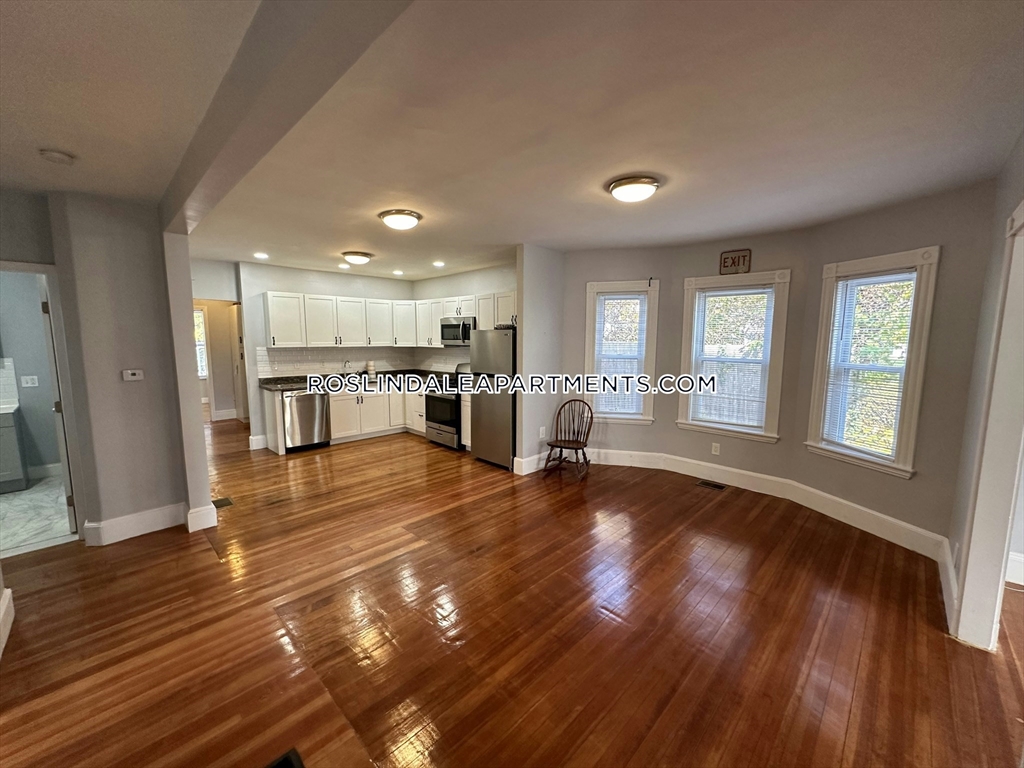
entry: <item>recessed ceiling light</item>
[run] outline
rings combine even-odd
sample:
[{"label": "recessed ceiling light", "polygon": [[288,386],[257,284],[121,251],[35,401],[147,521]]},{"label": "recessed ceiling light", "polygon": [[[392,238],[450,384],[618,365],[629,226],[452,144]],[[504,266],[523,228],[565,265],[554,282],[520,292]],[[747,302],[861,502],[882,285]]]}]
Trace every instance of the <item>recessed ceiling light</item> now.
[{"label": "recessed ceiling light", "polygon": [[405,273],[401,270],[394,270],[393,273],[395,275],[400,276],[404,274]]},{"label": "recessed ceiling light", "polygon": [[68,166],[73,165],[76,158],[73,154],[59,150],[42,148],[38,150],[40,157],[49,162]]},{"label": "recessed ceiling light", "polygon": [[645,200],[651,197],[659,187],[659,181],[653,177],[637,176],[616,179],[608,183],[607,190],[618,200],[624,202],[637,202]]},{"label": "recessed ceiling light", "polygon": [[258,252],[253,254],[254,258],[258,259],[263,260],[269,259],[269,255],[266,253],[262,252]]},{"label": "recessed ceiling light", "polygon": [[396,209],[381,212],[377,215],[388,227],[398,230],[406,230],[414,228],[422,220],[422,215],[412,210]]},{"label": "recessed ceiling light", "polygon": [[346,263],[342,263],[337,266],[342,269],[350,269],[350,265]]},{"label": "recessed ceiling light", "polygon": [[434,263],[433,261],[433,266],[440,268],[445,266],[445,263],[442,261],[435,261]]},{"label": "recessed ceiling light", "polygon": [[363,252],[353,251],[341,253],[345,261],[357,265],[363,265],[369,262],[372,257],[372,254]]}]

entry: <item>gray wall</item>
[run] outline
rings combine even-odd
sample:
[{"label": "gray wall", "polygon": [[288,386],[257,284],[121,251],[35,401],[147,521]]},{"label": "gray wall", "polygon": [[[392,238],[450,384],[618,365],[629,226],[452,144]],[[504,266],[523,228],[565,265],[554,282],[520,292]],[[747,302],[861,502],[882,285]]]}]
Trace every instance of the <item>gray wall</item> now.
[{"label": "gray wall", "polygon": [[[13,358],[17,378],[19,401],[20,436],[28,467],[36,467],[60,463],[53,407],[56,396],[51,378],[46,319],[41,310],[41,298],[43,294],[42,275],[0,271],[0,356]],[[38,387],[21,387],[22,376],[38,376]]]},{"label": "gray wall", "polygon": [[500,266],[426,279],[413,282],[413,297],[417,300],[510,291],[517,290],[517,272],[515,263],[511,262],[506,266]]},{"label": "gray wall", "polygon": [[[518,352],[518,370],[522,375],[557,373],[562,363],[563,351],[563,298],[566,293],[566,259],[562,253],[525,244],[519,246],[517,254]],[[562,400],[560,394],[519,394],[517,404],[517,456],[523,460],[546,451],[546,442],[550,437],[555,414]],[[539,427],[546,427],[548,436],[542,440],[539,436]]]},{"label": "gray wall", "polygon": [[0,189],[0,259],[14,261],[44,264],[54,264],[54,259],[49,220],[49,211],[46,196],[7,189]]},{"label": "gray wall", "polygon": [[263,412],[258,380],[256,347],[266,346],[266,337],[263,296],[266,291],[275,291],[400,300],[413,299],[413,284],[408,281],[320,271],[296,269],[265,264],[239,263],[239,281],[244,328],[244,341],[249,402],[250,434],[256,436],[264,435]]},{"label": "gray wall", "polygon": [[[687,277],[717,274],[718,256],[724,250],[750,247],[753,251],[753,271],[792,269],[778,441],[777,445],[680,430],[675,426],[678,396],[655,395],[654,425],[594,425],[593,447],[667,453],[771,475],[790,478],[944,536],[949,532],[984,275],[983,267],[991,249],[991,216],[996,184],[987,182],[877,210],[807,229],[672,248],[577,252],[565,255],[563,363],[566,372],[584,371],[586,282],[654,277],[661,280],[657,373],[677,373],[680,369],[683,281]],[[932,245],[942,246],[915,458],[916,475],[909,481],[809,453],[804,446],[808,421],[821,286],[821,267],[826,263],[891,253]],[[712,440],[721,444],[721,456],[709,453]]]},{"label": "gray wall", "polygon": [[233,302],[227,301],[195,300],[194,307],[206,309],[207,327],[208,365],[212,376],[214,404],[217,411],[231,410],[235,408],[234,393],[233,364],[231,354],[232,337],[230,324]]},{"label": "gray wall", "polygon": [[193,295],[194,299],[205,299],[235,302],[239,301],[238,280],[238,264],[233,262],[216,261],[193,259],[190,263],[192,277]]},{"label": "gray wall", "polygon": [[997,333],[1001,298],[1001,283],[1006,241],[1006,221],[1024,198],[1024,135],[1022,135],[1007,160],[997,180],[993,218],[990,223],[991,239],[990,253],[975,268],[985,271],[985,279],[974,346],[975,350],[967,399],[963,449],[959,466],[957,487],[949,533],[950,545],[958,575],[961,571],[972,518],[971,511],[977,489],[976,468],[981,449],[986,393],[991,385],[989,371],[993,358],[993,343]]},{"label": "gray wall", "polygon": [[[76,483],[75,494],[89,492],[87,514],[90,520],[103,520],[187,501],[187,494],[161,230],[156,206],[130,203],[91,195],[55,193],[49,196],[54,249],[59,276],[79,434],[88,489]],[[121,370],[141,367],[146,375],[143,381],[122,382]]]}]

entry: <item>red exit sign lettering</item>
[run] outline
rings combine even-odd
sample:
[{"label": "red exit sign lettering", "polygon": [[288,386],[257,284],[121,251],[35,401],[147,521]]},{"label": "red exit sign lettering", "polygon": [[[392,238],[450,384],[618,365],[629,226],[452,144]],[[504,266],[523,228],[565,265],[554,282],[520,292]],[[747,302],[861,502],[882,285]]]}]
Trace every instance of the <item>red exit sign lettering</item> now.
[{"label": "red exit sign lettering", "polygon": [[751,249],[738,250],[728,251],[721,253],[720,262],[720,274],[724,275],[729,274],[749,273],[751,269]]}]

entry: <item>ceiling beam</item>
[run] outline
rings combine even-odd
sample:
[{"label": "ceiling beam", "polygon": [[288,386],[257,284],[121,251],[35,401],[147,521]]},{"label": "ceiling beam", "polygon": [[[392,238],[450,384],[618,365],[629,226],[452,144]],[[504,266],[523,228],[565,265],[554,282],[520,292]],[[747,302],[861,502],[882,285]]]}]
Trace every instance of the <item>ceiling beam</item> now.
[{"label": "ceiling beam", "polygon": [[262,0],[234,58],[161,201],[160,210],[164,231],[188,235],[202,219],[343,75],[410,4],[412,0]]}]

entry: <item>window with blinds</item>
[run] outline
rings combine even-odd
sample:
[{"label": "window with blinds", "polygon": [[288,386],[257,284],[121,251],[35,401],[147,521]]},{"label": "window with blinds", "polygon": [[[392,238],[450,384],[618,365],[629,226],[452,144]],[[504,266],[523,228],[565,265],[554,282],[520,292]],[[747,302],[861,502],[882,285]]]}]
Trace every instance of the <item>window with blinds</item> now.
[{"label": "window with blinds", "polygon": [[836,283],[821,436],[825,442],[864,452],[890,461],[895,459],[916,286],[916,271],[839,279]]},{"label": "window with blinds", "polygon": [[[601,375],[641,375],[644,371],[646,345],[648,293],[598,293],[596,299],[596,317],[594,359],[594,373]],[[640,415],[643,411],[643,396],[636,392],[628,394],[621,391],[617,393],[604,393],[595,396],[593,405],[596,413],[618,415]]]},{"label": "window with blinds", "polygon": [[774,289],[770,287],[698,290],[695,298],[693,354],[692,369],[695,376],[716,376],[716,392],[690,396],[690,421],[726,425],[755,430],[764,430],[768,383],[769,363],[771,356],[771,331],[774,303]]}]

